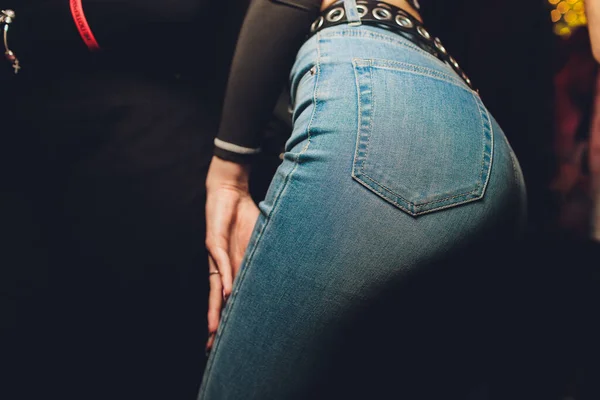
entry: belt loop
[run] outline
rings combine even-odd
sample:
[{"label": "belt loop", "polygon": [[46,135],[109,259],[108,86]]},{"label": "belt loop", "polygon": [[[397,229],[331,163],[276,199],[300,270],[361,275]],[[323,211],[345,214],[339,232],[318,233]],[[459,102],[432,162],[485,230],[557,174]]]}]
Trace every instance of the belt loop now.
[{"label": "belt loop", "polygon": [[350,26],[361,26],[361,21],[360,16],[357,7],[356,0],[344,0],[344,6],[347,20]]}]

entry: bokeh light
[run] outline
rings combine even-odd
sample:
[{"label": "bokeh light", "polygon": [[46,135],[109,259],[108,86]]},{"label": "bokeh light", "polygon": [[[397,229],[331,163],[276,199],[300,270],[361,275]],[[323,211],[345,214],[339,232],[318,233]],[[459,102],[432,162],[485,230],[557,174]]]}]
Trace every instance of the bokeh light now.
[{"label": "bokeh light", "polygon": [[585,13],[584,0],[548,0],[548,2],[551,6],[550,18],[554,24],[554,32],[560,36],[569,36],[572,32],[574,28],[587,24],[587,20]]}]

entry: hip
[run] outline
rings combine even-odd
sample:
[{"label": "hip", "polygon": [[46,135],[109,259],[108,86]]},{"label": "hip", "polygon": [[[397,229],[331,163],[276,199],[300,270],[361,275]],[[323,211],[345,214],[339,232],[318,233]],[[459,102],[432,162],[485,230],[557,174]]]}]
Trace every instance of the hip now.
[{"label": "hip", "polygon": [[524,183],[518,161],[503,132],[478,95],[451,67],[406,38],[376,27],[366,26],[355,27],[337,26],[320,31],[306,42],[299,52],[290,76],[294,129],[285,147],[287,154],[299,160],[329,163],[323,170],[347,174],[380,197],[411,215],[416,216],[483,199],[490,187],[502,198],[506,195],[524,198]]}]

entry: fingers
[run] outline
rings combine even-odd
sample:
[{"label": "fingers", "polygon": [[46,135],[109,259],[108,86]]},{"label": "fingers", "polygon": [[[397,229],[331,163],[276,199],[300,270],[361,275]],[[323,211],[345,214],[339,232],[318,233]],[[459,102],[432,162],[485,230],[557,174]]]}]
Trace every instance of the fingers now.
[{"label": "fingers", "polygon": [[[209,253],[209,276],[210,284],[208,318],[209,337],[207,343],[207,353],[212,348],[219,323],[223,305],[232,292],[233,281],[238,269],[258,215],[258,209],[248,196],[238,190],[233,190],[226,188],[214,190],[207,195],[206,210],[207,223],[206,242],[206,247]],[[247,203],[251,205],[249,214],[247,211]],[[219,274],[210,273],[218,270]]]},{"label": "fingers", "polygon": [[231,241],[230,256],[232,265],[233,273],[233,277],[234,281],[238,273],[243,259],[245,249],[239,238],[235,234]]},{"label": "fingers", "polygon": [[233,278],[235,279],[241,267],[242,262],[246,252],[259,215],[259,209],[252,199],[249,197],[240,202],[239,213],[238,211],[234,232],[232,233],[230,253],[233,272]]},{"label": "fingers", "polygon": [[[208,323],[208,331],[209,335],[206,347],[207,353],[212,347],[216,333],[220,320],[221,311],[223,303],[221,278],[219,274],[210,274],[209,277],[210,285],[209,300],[208,315],[207,313]],[[209,255],[209,271],[213,271],[217,270],[214,260]]]},{"label": "fingers", "polygon": [[220,296],[226,300],[230,295],[232,290],[233,278],[233,273],[228,252],[221,247],[217,247],[212,250],[208,250],[215,265],[214,269],[217,269],[220,273],[220,275],[215,275],[221,279],[219,279],[221,287],[221,291]]},{"label": "fingers", "polygon": [[232,223],[233,223],[237,209],[237,204],[239,200],[239,193],[228,191],[221,191],[208,197],[206,206],[207,226],[206,247],[215,264],[217,269],[221,272],[221,280],[223,292],[222,296],[226,298],[231,294],[233,278],[233,273],[229,254]]}]

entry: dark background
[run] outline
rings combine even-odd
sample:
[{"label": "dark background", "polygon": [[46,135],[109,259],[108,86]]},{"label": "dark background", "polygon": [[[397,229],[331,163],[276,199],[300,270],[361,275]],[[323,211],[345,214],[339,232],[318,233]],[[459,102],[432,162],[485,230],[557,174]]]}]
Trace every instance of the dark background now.
[{"label": "dark background", "polygon": [[[172,26],[143,43],[145,57],[138,57],[130,45],[116,50],[112,58],[59,59],[70,66],[65,70],[52,53],[29,74],[24,67],[18,81],[3,76],[0,181],[2,192],[0,208],[0,305],[2,333],[0,365],[7,369],[0,380],[0,399],[60,398],[65,399],[195,399],[205,360],[207,282],[203,232],[203,181],[210,158],[228,67],[236,35],[247,1],[235,2],[214,2],[197,11],[196,21],[183,27]],[[559,399],[569,392],[578,399],[597,398],[598,354],[594,306],[599,304],[598,245],[561,231],[555,224],[559,206],[548,186],[557,169],[553,150],[553,76],[560,60],[556,58],[557,37],[553,35],[546,1],[533,0],[510,6],[504,2],[461,0],[424,4],[425,25],[442,40],[480,90],[481,97],[505,131],[522,165],[529,190],[530,222],[526,242],[519,248],[503,249],[505,266],[497,284],[506,300],[496,317],[501,327],[490,344],[497,356],[488,376],[472,385],[481,389],[480,399]],[[254,168],[253,191],[258,199],[266,188],[286,132],[285,121],[273,119],[264,155]]]},{"label": "dark background", "polygon": [[490,398],[557,399],[570,395],[577,399],[600,399],[598,353],[598,329],[591,316],[600,301],[600,275],[597,269],[600,245],[563,229],[557,221],[561,205],[549,186],[557,171],[558,160],[554,152],[554,98],[553,77],[563,63],[565,55],[560,52],[562,39],[553,34],[547,1],[539,0],[510,3],[503,2],[462,0],[444,3],[444,13],[432,9],[431,22],[480,90],[481,97],[502,127],[520,160],[528,187],[530,226],[527,239],[522,248],[505,250],[512,254],[500,284],[508,299],[504,308],[506,330],[497,334],[498,348],[502,349],[495,376],[490,379]]}]

